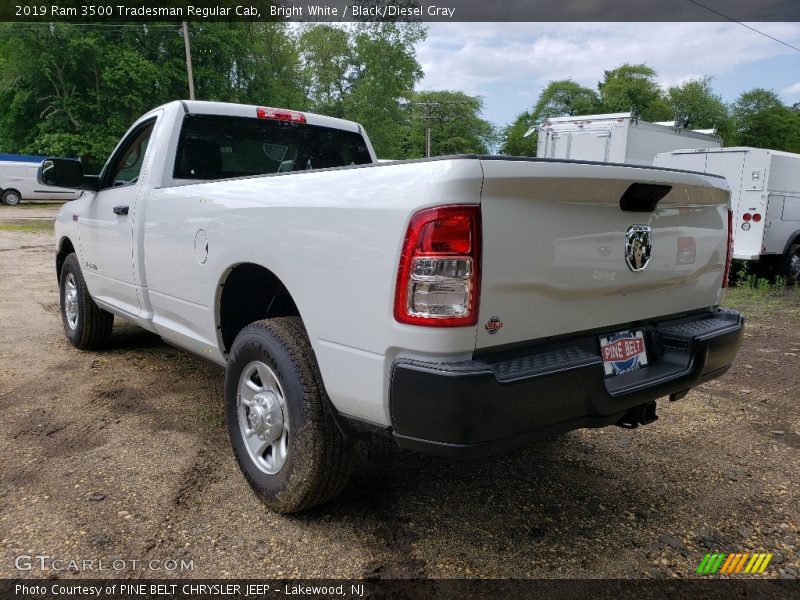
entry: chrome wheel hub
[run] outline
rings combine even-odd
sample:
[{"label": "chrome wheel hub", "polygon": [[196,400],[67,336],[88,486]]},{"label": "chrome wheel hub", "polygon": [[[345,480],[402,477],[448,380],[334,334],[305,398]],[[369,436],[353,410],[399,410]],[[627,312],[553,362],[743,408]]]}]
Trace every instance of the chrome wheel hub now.
[{"label": "chrome wheel hub", "polygon": [[264,392],[254,395],[253,404],[249,407],[248,414],[248,423],[251,429],[260,440],[267,441],[271,443],[277,441],[283,433],[283,412],[278,399],[274,393],[270,392]]},{"label": "chrome wheel hub", "polygon": [[255,361],[250,363],[243,369],[238,384],[237,411],[241,435],[249,455],[259,470],[270,475],[278,473],[285,463],[288,455],[288,443],[289,429],[288,412],[282,387],[274,370],[264,362]]},{"label": "chrome wheel hub", "polygon": [[65,281],[64,302],[64,309],[67,322],[70,329],[75,330],[78,323],[78,293],[74,275],[73,273],[69,273],[66,277]]}]

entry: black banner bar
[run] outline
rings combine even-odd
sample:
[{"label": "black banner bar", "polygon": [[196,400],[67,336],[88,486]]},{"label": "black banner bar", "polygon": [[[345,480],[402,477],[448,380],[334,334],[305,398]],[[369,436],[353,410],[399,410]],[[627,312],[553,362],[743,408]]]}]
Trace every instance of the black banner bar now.
[{"label": "black banner bar", "polygon": [[792,600],[800,597],[800,582],[793,580],[746,578],[724,580],[714,577],[705,579],[683,580],[500,580],[493,579],[473,580],[189,580],[172,579],[158,580],[106,579],[92,580],[67,578],[55,580],[0,580],[0,597],[4,600],[88,600],[93,598],[106,600],[202,600],[237,599],[260,600],[287,598],[339,598],[355,600],[361,598],[462,598],[472,600],[494,600],[498,598],[544,598],[556,600],[604,599],[699,598],[706,600],[769,599]]},{"label": "black banner bar", "polygon": [[796,0],[447,0],[90,0],[4,0],[0,5],[0,21],[67,22],[206,21],[252,21],[335,22],[392,21],[450,22],[723,22],[729,21],[770,22],[800,22],[800,1]]}]

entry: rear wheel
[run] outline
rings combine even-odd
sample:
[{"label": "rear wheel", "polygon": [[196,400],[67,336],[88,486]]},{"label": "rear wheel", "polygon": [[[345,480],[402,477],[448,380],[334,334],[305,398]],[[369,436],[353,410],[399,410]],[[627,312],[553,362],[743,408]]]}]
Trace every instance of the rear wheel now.
[{"label": "rear wheel", "polygon": [[81,349],[92,349],[100,347],[108,342],[112,331],[114,318],[113,314],[99,308],[92,299],[84,280],[76,255],[72,253],[65,258],[60,275],[60,303],[63,327],[67,337],[74,346]]},{"label": "rear wheel", "polygon": [[233,343],[226,372],[225,391],[225,416],[230,439],[238,464],[249,484],[266,505],[275,510],[287,513],[300,511],[325,502],[340,493],[349,480],[354,461],[353,443],[341,433],[331,414],[314,355],[301,320],[297,317],[282,317],[254,322],[240,332]]},{"label": "rear wheel", "polygon": [[19,192],[15,190],[9,189],[10,190],[5,190],[0,198],[4,204],[13,206],[19,204],[21,200],[21,196]]},{"label": "rear wheel", "polygon": [[787,281],[787,283],[795,285],[800,284],[800,244],[795,244],[791,246],[786,254],[784,261],[784,271]]}]

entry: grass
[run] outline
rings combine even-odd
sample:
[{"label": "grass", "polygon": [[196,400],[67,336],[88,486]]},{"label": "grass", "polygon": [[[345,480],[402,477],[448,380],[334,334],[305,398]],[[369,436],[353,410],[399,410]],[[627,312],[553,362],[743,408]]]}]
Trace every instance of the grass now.
[{"label": "grass", "polygon": [[225,426],[224,412],[222,404],[210,406],[202,404],[198,404],[197,408],[201,421],[214,428],[220,428]]},{"label": "grass", "polygon": [[62,201],[26,201],[17,205],[15,208],[29,209],[33,209],[50,208],[63,206],[62,205],[66,202]]},{"label": "grass", "polygon": [[748,315],[756,315],[761,316],[782,311],[792,315],[800,315],[800,285],[787,286],[785,277],[777,277],[773,280],[758,276],[743,269],[737,274],[735,287],[728,288],[723,302],[723,306],[739,310]]},{"label": "grass", "polygon": [[0,231],[10,231],[32,233],[45,233],[52,232],[54,225],[52,221],[43,219],[39,220],[4,222],[6,223],[0,222]]}]

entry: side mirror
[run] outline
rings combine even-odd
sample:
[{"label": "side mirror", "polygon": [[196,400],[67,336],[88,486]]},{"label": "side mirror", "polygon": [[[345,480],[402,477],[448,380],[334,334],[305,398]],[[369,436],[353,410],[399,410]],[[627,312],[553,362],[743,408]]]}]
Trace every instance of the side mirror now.
[{"label": "side mirror", "polygon": [[53,186],[76,189],[81,189],[84,176],[82,163],[76,159],[54,158],[47,158],[41,164],[37,172],[37,179],[40,184],[49,186]]}]

